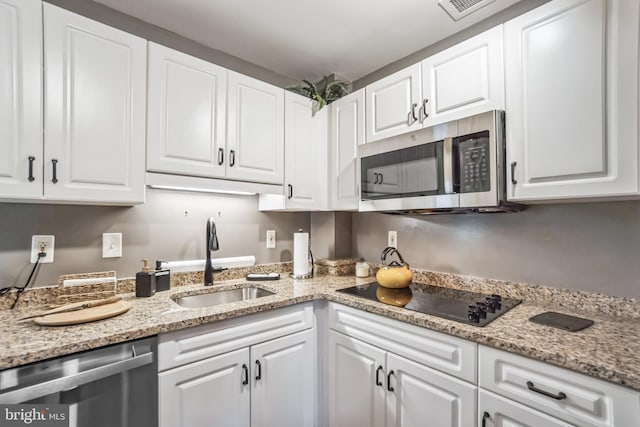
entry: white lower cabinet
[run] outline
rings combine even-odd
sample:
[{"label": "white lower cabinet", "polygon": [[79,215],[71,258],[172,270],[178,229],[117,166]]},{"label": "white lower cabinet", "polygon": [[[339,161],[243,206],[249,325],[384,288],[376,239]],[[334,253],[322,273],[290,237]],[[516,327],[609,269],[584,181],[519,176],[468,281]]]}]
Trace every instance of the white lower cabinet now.
[{"label": "white lower cabinet", "polygon": [[329,331],[329,363],[327,371],[329,427],[347,427],[359,425],[375,427],[384,427],[386,423],[386,397],[384,371],[385,351],[356,339],[341,334],[334,331]]},{"label": "white lower cabinet", "polygon": [[[565,426],[563,422],[586,427],[623,427],[640,425],[640,393],[611,383],[539,361],[480,345],[479,352],[479,386],[484,389],[503,396],[507,402],[498,408],[505,412],[499,417],[516,417],[521,424],[506,422],[497,425]],[[522,405],[513,405],[514,401],[549,415],[546,423],[535,423],[522,415],[514,409]],[[481,416],[487,411],[490,417],[495,417],[495,410],[491,410],[491,405],[495,405],[495,400],[489,399],[489,406],[483,406],[482,399],[479,409]],[[506,412],[507,405],[511,412]]]},{"label": "white lower cabinet", "polygon": [[[309,316],[313,307],[308,304],[300,307],[294,306],[267,313],[262,313],[161,335],[159,339],[159,369],[167,369],[159,373],[159,427],[203,427],[207,426],[240,427],[313,427],[315,418],[316,358],[315,333]],[[275,338],[266,339],[283,332],[289,334]],[[226,351],[221,354],[211,354],[222,349]]]},{"label": "white lower cabinet", "polygon": [[455,426],[464,427],[473,425],[476,414],[476,386],[454,378],[423,365],[333,331],[329,332],[329,359],[330,367],[328,383],[329,391],[329,425],[333,427],[361,425],[380,427],[402,427],[423,426],[427,419],[430,426],[438,427]]},{"label": "white lower cabinet", "polygon": [[415,427],[424,426],[425,420],[429,420],[429,425],[436,427],[444,427],[453,426],[464,427],[473,425],[476,412],[476,386],[457,379],[415,362],[389,352],[386,357],[387,421],[387,427]]},{"label": "white lower cabinet", "polygon": [[250,426],[250,391],[248,367],[249,363],[249,348],[244,348],[170,370],[159,374],[159,418],[161,427],[167,427]]},{"label": "white lower cabinet", "polygon": [[314,423],[314,405],[315,395],[314,376],[315,356],[314,333],[312,329],[256,345],[251,347],[251,427],[312,427]]},{"label": "white lower cabinet", "polygon": [[332,427],[350,426],[397,427],[423,426],[444,427],[454,426],[465,427],[474,425],[476,417],[476,344],[464,340],[334,303],[329,303],[328,322],[329,326],[326,405],[328,412],[328,425]]},{"label": "white lower cabinet", "polygon": [[570,427],[571,425],[543,413],[481,389],[478,398],[479,416],[478,425],[482,427]]}]

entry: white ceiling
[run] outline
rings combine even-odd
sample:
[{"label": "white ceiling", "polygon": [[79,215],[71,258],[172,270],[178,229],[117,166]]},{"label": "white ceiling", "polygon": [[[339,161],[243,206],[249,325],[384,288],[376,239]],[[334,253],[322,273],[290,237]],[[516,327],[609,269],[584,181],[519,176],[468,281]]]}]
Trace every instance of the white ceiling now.
[{"label": "white ceiling", "polygon": [[497,0],[455,23],[437,4],[437,0],[94,0],[100,3],[203,44],[297,80],[306,79],[317,81],[324,75],[335,73],[352,81],[455,33],[515,3],[520,0]]}]

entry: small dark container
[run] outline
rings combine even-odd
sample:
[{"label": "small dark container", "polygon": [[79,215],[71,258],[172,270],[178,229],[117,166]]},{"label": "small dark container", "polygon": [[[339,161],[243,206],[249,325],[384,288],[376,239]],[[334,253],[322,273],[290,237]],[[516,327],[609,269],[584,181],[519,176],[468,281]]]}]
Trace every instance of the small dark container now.
[{"label": "small dark container", "polygon": [[165,291],[170,289],[170,269],[160,269],[155,271],[156,291],[160,292],[161,291]]},{"label": "small dark container", "polygon": [[150,297],[155,294],[156,290],[156,277],[155,272],[142,271],[136,274],[136,297]]}]

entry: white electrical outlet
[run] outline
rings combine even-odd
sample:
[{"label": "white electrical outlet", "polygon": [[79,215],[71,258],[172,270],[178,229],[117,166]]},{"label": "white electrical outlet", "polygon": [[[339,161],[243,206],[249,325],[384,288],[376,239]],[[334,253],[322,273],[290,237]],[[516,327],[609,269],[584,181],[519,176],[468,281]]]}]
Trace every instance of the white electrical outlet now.
[{"label": "white electrical outlet", "polygon": [[102,238],[102,257],[107,258],[122,257],[122,233],[103,233]]},{"label": "white electrical outlet", "polygon": [[54,259],[55,235],[32,235],[31,258],[31,263],[35,263],[38,258],[38,253],[43,252],[47,254],[40,259],[39,263],[53,263]]},{"label": "white electrical outlet", "polygon": [[397,248],[398,241],[397,240],[397,231],[388,231],[388,246],[391,247]]},{"label": "white electrical outlet", "polygon": [[269,248],[275,248],[276,246],[276,231],[274,230],[267,230],[266,235],[266,247]]}]

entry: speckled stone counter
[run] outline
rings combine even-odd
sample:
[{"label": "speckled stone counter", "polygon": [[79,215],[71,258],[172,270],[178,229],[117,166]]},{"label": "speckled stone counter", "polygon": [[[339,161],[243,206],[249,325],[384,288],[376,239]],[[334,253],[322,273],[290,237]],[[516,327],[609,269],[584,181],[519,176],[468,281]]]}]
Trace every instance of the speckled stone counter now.
[{"label": "speckled stone counter", "polygon": [[[132,303],[132,308],[120,316],[92,323],[62,327],[42,327],[28,321],[16,322],[18,318],[39,312],[40,308],[30,307],[14,310],[0,310],[0,321],[3,326],[3,333],[0,337],[0,369],[11,367],[66,354],[230,318],[274,309],[316,299],[334,301],[370,312],[553,364],[635,389],[640,391],[640,306],[637,300],[610,297],[594,294],[576,292],[441,273],[417,272],[413,281],[488,293],[495,292],[523,299],[522,303],[485,327],[476,327],[363,299],[335,291],[339,289],[370,282],[373,278],[366,278],[322,276],[303,280],[294,280],[283,274],[281,281],[251,282],[276,293],[258,299],[198,309],[183,309],[170,298],[213,290],[199,285],[181,285],[147,298],[136,298],[131,292],[122,296]],[[580,332],[571,333],[529,322],[531,316],[551,309],[596,320],[594,325]],[[243,278],[216,283],[214,289],[227,289],[241,286],[247,282]]]}]

